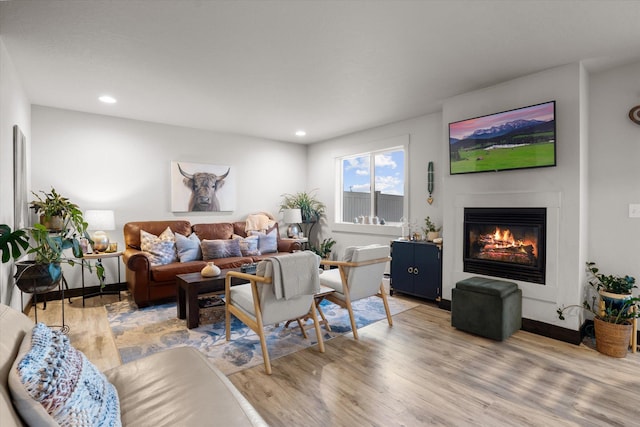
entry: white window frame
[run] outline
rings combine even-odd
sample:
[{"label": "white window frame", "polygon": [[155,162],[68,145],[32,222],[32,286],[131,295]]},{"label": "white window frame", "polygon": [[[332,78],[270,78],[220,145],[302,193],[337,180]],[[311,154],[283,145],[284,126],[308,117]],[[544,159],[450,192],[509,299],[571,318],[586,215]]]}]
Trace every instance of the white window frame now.
[{"label": "white window frame", "polygon": [[[388,222],[383,226],[378,225],[356,224],[351,220],[342,218],[343,206],[343,174],[342,163],[345,159],[362,156],[371,156],[370,166],[372,170],[370,177],[370,181],[371,195],[375,190],[375,155],[383,152],[404,150],[404,185],[403,208],[403,216],[408,218],[409,207],[409,135],[401,135],[395,137],[387,138],[359,147],[343,154],[335,158],[336,172],[336,187],[334,229],[337,231],[344,231],[360,233],[391,235],[395,236],[402,225],[402,222]],[[373,212],[374,197],[371,197],[371,212]]]}]

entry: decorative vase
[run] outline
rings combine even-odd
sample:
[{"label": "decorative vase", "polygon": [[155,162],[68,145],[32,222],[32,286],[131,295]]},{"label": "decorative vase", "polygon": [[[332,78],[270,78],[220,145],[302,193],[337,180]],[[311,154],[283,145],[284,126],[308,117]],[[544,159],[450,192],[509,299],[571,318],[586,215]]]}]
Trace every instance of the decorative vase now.
[{"label": "decorative vase", "polygon": [[596,317],[594,320],[594,324],[596,340],[596,349],[601,353],[610,356],[620,358],[626,357],[630,343],[632,328],[632,323],[621,324],[617,324],[603,321]]},{"label": "decorative vase", "polygon": [[212,262],[208,262],[206,266],[201,270],[201,275],[204,277],[214,277],[220,275],[221,271],[221,269]]},{"label": "decorative vase", "polygon": [[433,232],[429,231],[428,233],[427,231],[427,239],[428,241],[432,241],[440,236],[438,231]]},{"label": "decorative vase", "polygon": [[92,247],[94,251],[99,252],[104,252],[108,249],[109,245],[109,239],[105,232],[101,231],[96,231],[92,237],[93,241]]}]

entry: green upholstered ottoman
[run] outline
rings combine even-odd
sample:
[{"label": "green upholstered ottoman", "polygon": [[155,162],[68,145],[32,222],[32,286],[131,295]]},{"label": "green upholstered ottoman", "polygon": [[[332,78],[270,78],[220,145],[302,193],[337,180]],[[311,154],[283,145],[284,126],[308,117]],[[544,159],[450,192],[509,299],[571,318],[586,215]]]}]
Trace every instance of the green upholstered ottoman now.
[{"label": "green upholstered ottoman", "polygon": [[461,330],[496,340],[504,340],[521,328],[522,320],[521,314],[522,300],[522,292],[515,283],[480,277],[472,277],[456,283],[456,287],[452,291],[452,299],[451,322],[453,326]]}]

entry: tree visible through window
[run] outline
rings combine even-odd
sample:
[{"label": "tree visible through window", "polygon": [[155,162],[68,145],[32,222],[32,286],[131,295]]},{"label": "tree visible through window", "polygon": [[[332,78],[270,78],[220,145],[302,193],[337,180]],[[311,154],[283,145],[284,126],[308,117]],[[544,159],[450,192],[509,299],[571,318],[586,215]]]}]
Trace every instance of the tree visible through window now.
[{"label": "tree visible through window", "polygon": [[367,217],[377,217],[387,222],[400,222],[404,215],[405,175],[405,150],[402,146],[388,149],[341,158],[342,172],[342,222],[354,222],[355,218],[362,216]]}]

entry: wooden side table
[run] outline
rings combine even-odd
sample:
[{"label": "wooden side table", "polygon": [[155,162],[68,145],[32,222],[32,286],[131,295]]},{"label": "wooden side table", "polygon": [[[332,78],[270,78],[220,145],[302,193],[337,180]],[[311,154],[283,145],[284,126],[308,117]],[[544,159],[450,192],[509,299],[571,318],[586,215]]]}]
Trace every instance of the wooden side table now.
[{"label": "wooden side table", "polygon": [[107,258],[116,258],[118,274],[118,279],[116,283],[120,284],[121,270],[121,257],[123,253],[121,250],[116,252],[101,252],[86,254],[85,253],[81,259],[82,265],[81,278],[82,276],[82,296],[83,308],[85,305],[85,300],[96,296],[109,295],[109,294],[113,295],[117,294],[121,301],[121,295],[119,290],[105,290],[101,286],[99,291],[85,295],[85,281],[84,276],[85,262],[87,263],[92,260],[96,260],[98,263],[102,263],[102,259]]}]

